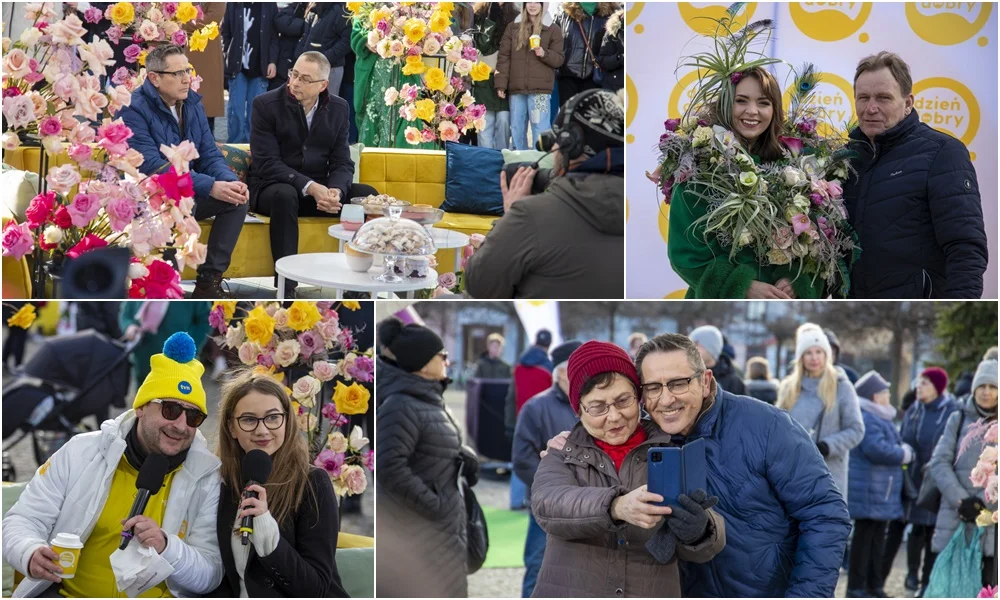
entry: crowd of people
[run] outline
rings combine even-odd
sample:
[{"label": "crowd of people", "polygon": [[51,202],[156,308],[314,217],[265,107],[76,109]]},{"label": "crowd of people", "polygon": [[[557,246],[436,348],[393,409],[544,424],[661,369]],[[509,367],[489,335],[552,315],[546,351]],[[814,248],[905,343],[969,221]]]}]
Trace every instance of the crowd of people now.
[{"label": "crowd of people", "polygon": [[[512,379],[507,401],[514,476],[528,487],[524,504],[529,514],[524,553],[523,597],[636,596],[833,597],[842,570],[846,571],[848,597],[885,597],[885,584],[903,536],[908,532],[906,588],[919,597],[935,595],[931,579],[936,557],[949,545],[980,544],[982,562],[955,574],[957,561],[949,561],[939,579],[959,578],[996,586],[996,524],[969,543],[955,531],[973,532],[983,511],[997,509],[969,479],[983,447],[983,430],[997,421],[997,348],[989,349],[966,388],[948,392],[948,375],[939,367],[924,368],[899,408],[891,403],[890,383],[875,370],[860,375],[840,361],[840,340],[814,323],[800,325],[787,376],[775,381],[766,357],[751,357],[744,379],[731,346],[718,327],[700,326],[689,334],[631,335],[626,350],[609,343],[570,341],[551,347],[551,333],[542,329],[512,369],[500,357],[504,339],[494,334],[475,368],[475,377]],[[438,334],[419,324],[403,325],[393,318],[379,325],[378,422],[381,436],[396,439],[379,457],[379,507],[392,505],[394,518],[386,533],[392,556],[379,554],[379,593],[460,596],[468,592],[463,548],[466,523],[460,481],[475,479],[476,464],[442,398],[449,382],[447,353]],[[691,490],[669,506],[647,487],[647,449],[657,446],[682,446],[699,438],[707,444],[707,489]],[[923,507],[915,495],[932,480],[942,498],[935,507]]]},{"label": "crowd of people", "polygon": [[[356,169],[348,146],[359,141],[367,147],[412,147],[401,134],[405,124],[383,100],[387,89],[398,84],[400,64],[380,57],[360,28],[354,26],[345,3],[209,3],[204,14],[220,22],[221,36],[204,52],[188,53],[182,46],[159,44],[145,56],[146,80],[133,93],[131,103],[117,114],[133,132],[131,146],[143,154],[142,174],[154,174],[170,162],[160,148],[188,141],[198,154],[191,163],[196,219],[214,219],[192,296],[208,300],[228,297],[222,283],[248,211],[268,216],[271,253],[275,261],[298,252],[299,216],[336,216],[348,199],[380,192],[354,180]],[[495,149],[528,149],[551,130],[555,141],[544,149],[556,155],[549,185],[533,189],[538,163],[531,162],[512,176],[496,183],[503,191],[505,212],[467,268],[467,291],[475,297],[597,297],[600,290],[621,298],[623,251],[624,100],[617,94],[624,86],[624,7],[619,3],[563,3],[554,11],[542,3],[483,2],[456,3],[451,14],[453,32],[471,38],[493,73],[473,86],[475,101],[486,105],[485,129],[464,135],[461,142]],[[252,160],[246,181],[239,180],[216,143],[249,144]],[[583,239],[608,259],[594,278],[594,266],[573,249]],[[226,139],[216,138],[216,121],[223,103],[227,88]],[[536,226],[551,232],[572,231],[572,236],[533,235]],[[511,262],[512,250],[540,256]],[[297,281],[286,280],[285,297],[294,297]],[[197,67],[198,93],[191,89]],[[510,272],[510,264],[522,265],[518,273]],[[115,61],[126,61],[123,53],[116,51]],[[538,240],[525,250],[524,239]]]}]

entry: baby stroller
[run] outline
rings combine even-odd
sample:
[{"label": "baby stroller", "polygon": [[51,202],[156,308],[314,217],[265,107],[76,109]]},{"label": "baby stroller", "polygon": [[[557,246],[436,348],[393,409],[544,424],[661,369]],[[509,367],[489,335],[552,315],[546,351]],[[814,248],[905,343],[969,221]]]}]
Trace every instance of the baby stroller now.
[{"label": "baby stroller", "polygon": [[89,416],[106,414],[109,405],[116,399],[124,398],[128,391],[130,366],[127,359],[138,340],[124,342],[112,339],[94,330],[90,329],[73,334],[46,339],[36,353],[19,368],[14,382],[4,388],[2,401],[4,453],[27,436],[31,436],[35,460],[40,466],[73,435],[89,431],[80,421]]}]

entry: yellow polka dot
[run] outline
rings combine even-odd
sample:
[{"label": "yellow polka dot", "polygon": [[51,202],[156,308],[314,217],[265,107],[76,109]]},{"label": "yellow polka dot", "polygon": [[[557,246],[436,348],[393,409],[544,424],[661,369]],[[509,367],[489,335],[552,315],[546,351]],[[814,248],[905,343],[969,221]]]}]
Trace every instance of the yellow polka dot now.
[{"label": "yellow polka dot", "polygon": [[657,221],[660,234],[665,243],[668,243],[669,219],[669,206],[664,203],[660,202],[658,209],[658,216]]},{"label": "yellow polka dot", "polygon": [[686,295],[687,288],[682,289],[671,292],[664,296],[664,298],[669,300],[674,299],[684,299]]},{"label": "yellow polka dot", "polygon": [[982,37],[978,38],[977,43],[980,47],[984,47],[988,45],[988,39],[985,37]]},{"label": "yellow polka dot", "polygon": [[859,41],[863,43],[865,43],[869,41],[870,37],[867,33],[861,33],[859,37]]},{"label": "yellow polka dot", "polygon": [[642,34],[644,31],[644,26],[641,24],[637,24],[634,29],[636,34]]},{"label": "yellow polka dot", "polygon": [[634,143],[635,139],[635,136],[632,134],[627,134],[626,139],[627,143]]},{"label": "yellow polka dot", "polygon": [[627,197],[625,200],[625,215],[626,223],[627,223],[629,219],[630,209],[629,203]]},{"label": "yellow polka dot", "polygon": [[973,161],[977,160],[976,159],[976,153],[970,151],[970,159]]}]

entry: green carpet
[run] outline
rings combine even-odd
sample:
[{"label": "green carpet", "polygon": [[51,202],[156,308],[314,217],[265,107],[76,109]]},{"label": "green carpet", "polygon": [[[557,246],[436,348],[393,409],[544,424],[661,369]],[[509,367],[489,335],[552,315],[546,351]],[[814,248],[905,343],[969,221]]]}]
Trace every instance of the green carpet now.
[{"label": "green carpet", "polygon": [[483,510],[487,523],[490,545],[483,568],[505,568],[524,567],[523,554],[529,518],[527,510],[517,511],[506,510],[483,506]]}]

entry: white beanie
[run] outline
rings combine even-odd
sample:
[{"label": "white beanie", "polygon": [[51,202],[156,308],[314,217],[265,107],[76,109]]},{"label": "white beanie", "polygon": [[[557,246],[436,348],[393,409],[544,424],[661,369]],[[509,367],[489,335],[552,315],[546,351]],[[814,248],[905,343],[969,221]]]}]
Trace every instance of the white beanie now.
[{"label": "white beanie", "polygon": [[997,386],[998,382],[998,377],[997,368],[998,362],[995,360],[984,360],[979,364],[974,376],[972,386],[972,391],[983,385],[990,385]]},{"label": "white beanie", "polygon": [[722,352],[724,343],[723,336],[720,330],[713,326],[707,325],[696,328],[690,333],[689,338],[696,343],[700,345],[717,361]]},{"label": "white beanie", "polygon": [[795,361],[799,361],[803,355],[809,348],[818,347],[822,349],[826,354],[828,359],[832,364],[833,354],[829,341],[826,335],[818,325],[811,323],[805,323],[799,327],[796,333],[796,344]]}]

